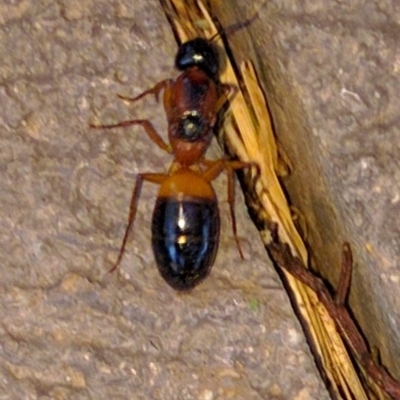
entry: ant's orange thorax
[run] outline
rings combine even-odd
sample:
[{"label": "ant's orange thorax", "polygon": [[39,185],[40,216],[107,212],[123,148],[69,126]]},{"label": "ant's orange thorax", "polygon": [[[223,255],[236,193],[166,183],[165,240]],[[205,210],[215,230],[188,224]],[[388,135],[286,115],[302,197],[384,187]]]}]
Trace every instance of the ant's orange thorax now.
[{"label": "ant's orange thorax", "polygon": [[190,165],[198,161],[204,154],[211,141],[216,118],[215,108],[219,97],[216,83],[203,71],[196,66],[189,68],[182,73],[177,78],[165,92],[164,97],[164,104],[169,125],[168,134],[175,158],[180,163],[184,165]]},{"label": "ant's orange thorax", "polygon": [[195,110],[206,118],[209,119],[215,112],[215,105],[218,99],[218,93],[217,86],[214,81],[209,78],[205,73],[197,67],[191,67],[178,76],[171,86],[170,93],[169,103],[166,111],[169,122],[172,122],[176,117],[181,115],[188,111]]}]

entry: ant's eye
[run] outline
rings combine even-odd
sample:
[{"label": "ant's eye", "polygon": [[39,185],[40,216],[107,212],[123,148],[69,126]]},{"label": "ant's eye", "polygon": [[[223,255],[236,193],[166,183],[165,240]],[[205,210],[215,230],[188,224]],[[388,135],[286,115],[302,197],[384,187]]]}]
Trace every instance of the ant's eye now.
[{"label": "ant's eye", "polygon": [[207,74],[211,79],[216,80],[219,72],[219,57],[217,48],[208,40],[201,38],[196,38],[181,45],[175,59],[175,64],[176,68],[182,71],[193,66],[197,66]]}]

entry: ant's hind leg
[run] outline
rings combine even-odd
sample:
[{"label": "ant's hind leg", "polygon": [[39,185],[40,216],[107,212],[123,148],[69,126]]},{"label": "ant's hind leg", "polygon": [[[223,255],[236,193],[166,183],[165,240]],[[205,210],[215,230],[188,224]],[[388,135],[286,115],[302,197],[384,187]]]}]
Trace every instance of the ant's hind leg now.
[{"label": "ant's hind leg", "polygon": [[[228,191],[228,201],[231,219],[232,225],[232,229],[233,235],[241,258],[243,261],[244,257],[243,252],[240,245],[237,234],[237,230],[236,217],[234,208],[235,202],[235,186],[234,169],[230,168],[227,168]],[[239,169],[247,167],[247,165],[243,163],[243,165],[239,166]]]},{"label": "ant's hind leg", "polygon": [[235,188],[234,171],[251,167],[255,164],[246,162],[234,161],[222,160],[224,159],[215,161],[203,160],[202,161],[203,164],[208,166],[208,168],[203,174],[203,178],[207,181],[211,181],[217,178],[222,171],[226,169],[228,181],[228,201],[230,212],[232,226],[232,230],[235,242],[242,260],[244,257],[237,234],[237,228],[235,212],[234,208],[235,200]]},{"label": "ant's hind leg", "polygon": [[135,186],[132,195],[129,211],[128,222],[118,256],[117,260],[113,266],[109,271],[111,273],[115,271],[119,265],[122,259],[125,249],[128,238],[133,225],[137,210],[138,203],[143,183],[143,181],[147,181],[158,184],[162,184],[166,178],[166,174],[152,173],[142,173],[137,176]]},{"label": "ant's hind leg", "polygon": [[171,146],[166,143],[161,137],[156,130],[150,121],[146,120],[129,120],[123,121],[115,124],[107,125],[101,125],[89,124],[90,128],[99,129],[108,129],[122,127],[127,127],[135,125],[139,125],[143,127],[151,140],[160,148],[168,153],[172,153]]}]

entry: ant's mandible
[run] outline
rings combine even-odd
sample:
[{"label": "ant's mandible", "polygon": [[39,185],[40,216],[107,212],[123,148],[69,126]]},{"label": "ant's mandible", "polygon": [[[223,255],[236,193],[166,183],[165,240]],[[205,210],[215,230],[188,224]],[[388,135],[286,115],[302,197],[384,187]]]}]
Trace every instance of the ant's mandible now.
[{"label": "ant's mandible", "polygon": [[110,272],[115,271],[121,261],[130,231],[133,225],[143,182],[147,181],[161,185],[160,186],[152,218],[152,247],[159,272],[168,284],[176,290],[184,291],[192,289],[208,275],[214,262],[218,248],[220,231],[220,220],[217,199],[211,184],[225,169],[228,176],[228,199],[234,237],[242,260],[243,256],[237,236],[234,208],[234,171],[250,167],[249,163],[222,159],[210,161],[203,157],[211,141],[218,114],[234,87],[219,83],[220,64],[218,50],[211,40],[196,38],[183,43],[179,48],[175,60],[175,67],[182,72],[176,79],[165,79],[133,99],[119,95],[121,99],[134,102],[149,94],[153,94],[157,100],[163,90],[163,103],[168,122],[168,145],[159,135],[150,121],[137,119],[124,121],[111,125],[89,125],[93,128],[102,129],[140,125],[156,145],[173,155],[174,159],[167,174],[149,172],[137,174],[131,201],[127,226],[117,260]]}]

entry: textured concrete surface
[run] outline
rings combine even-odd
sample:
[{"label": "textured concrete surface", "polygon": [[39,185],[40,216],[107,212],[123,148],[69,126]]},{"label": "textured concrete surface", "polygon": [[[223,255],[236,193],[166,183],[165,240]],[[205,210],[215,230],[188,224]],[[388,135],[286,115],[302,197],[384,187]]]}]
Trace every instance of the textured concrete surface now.
[{"label": "textured concrete surface", "polygon": [[[221,200],[222,232],[221,248],[211,276],[191,294],[181,295],[170,289],[157,273],[150,246],[150,220],[157,189],[145,184],[135,228],[119,271],[111,276],[106,273],[116,258],[123,234],[134,179],[138,171],[164,171],[171,158],[155,148],[140,128],[94,131],[88,128],[88,121],[116,122],[134,116],[151,119],[162,133],[166,130],[163,110],[150,98],[130,108],[116,98],[116,93],[136,95],[166,77],[174,76],[172,62],[176,48],[168,25],[156,0],[20,1],[0,4],[0,167],[0,236],[2,279],[0,287],[0,398],[5,399],[246,399],[328,399],[327,395],[286,295],[266,257],[257,233],[245,213],[243,199],[238,195],[237,212],[239,235],[247,260],[240,260],[231,235],[226,198],[225,179],[219,179],[215,186]],[[211,156],[218,157],[219,151],[214,147]]]},{"label": "textured concrete surface", "polygon": [[[303,213],[307,226],[307,239],[311,246],[315,262],[323,276],[334,286],[338,280],[341,242],[346,239],[351,242],[356,259],[350,302],[356,318],[372,346],[378,349],[383,362],[400,380],[400,233],[398,219],[400,212],[400,170],[399,157],[400,131],[399,124],[400,58],[398,48],[400,9],[396,2],[354,0],[349,2],[299,1],[294,0],[278,1],[270,0],[262,7],[259,18],[248,28],[230,37],[235,54],[258,59],[258,70],[264,82],[279,139],[294,165],[293,175],[284,181],[293,204]],[[234,6],[216,10],[227,26],[233,19],[252,14],[258,4],[234,1]]]}]

